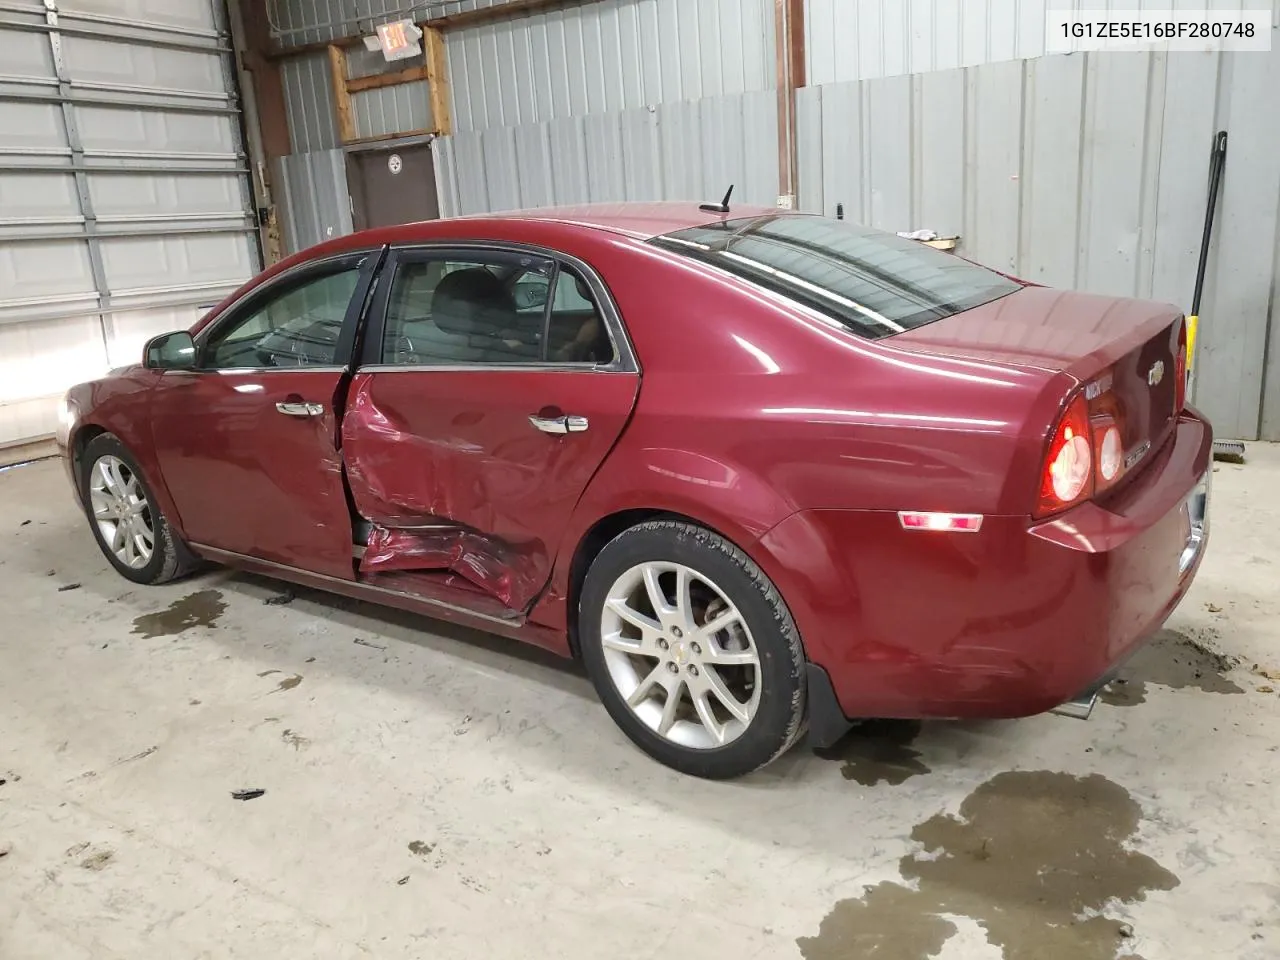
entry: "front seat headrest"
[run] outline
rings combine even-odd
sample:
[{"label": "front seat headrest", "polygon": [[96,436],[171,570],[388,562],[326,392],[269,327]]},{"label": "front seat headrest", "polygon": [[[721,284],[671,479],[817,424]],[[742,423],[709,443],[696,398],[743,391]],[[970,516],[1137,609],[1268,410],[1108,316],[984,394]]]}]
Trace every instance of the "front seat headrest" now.
[{"label": "front seat headrest", "polygon": [[516,321],[516,307],[513,297],[500,280],[490,271],[482,267],[472,267],[448,273],[437,285],[432,299],[431,318],[440,329],[449,333],[466,336],[474,335],[493,336],[499,331],[510,328]]}]

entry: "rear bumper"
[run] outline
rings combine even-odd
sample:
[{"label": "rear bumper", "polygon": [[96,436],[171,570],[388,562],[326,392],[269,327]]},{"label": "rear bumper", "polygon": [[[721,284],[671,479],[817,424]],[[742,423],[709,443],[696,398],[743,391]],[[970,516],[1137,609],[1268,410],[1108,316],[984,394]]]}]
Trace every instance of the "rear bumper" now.
[{"label": "rear bumper", "polygon": [[1208,423],[1190,409],[1179,420],[1173,437],[1130,484],[1102,505],[1089,503],[1037,525],[1022,517],[987,517],[979,534],[944,534],[902,530],[895,514],[881,511],[806,510],[779,524],[759,542],[767,567],[791,607],[811,661],[824,669],[844,717],[1015,717],[1045,712],[1092,690],[1162,625],[1191,584],[1207,545],[1212,436]]}]

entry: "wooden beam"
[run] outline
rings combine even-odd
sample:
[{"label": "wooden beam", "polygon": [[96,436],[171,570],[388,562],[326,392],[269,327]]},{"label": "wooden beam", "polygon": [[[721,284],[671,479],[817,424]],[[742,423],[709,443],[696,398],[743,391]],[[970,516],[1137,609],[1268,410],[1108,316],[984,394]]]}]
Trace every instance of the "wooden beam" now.
[{"label": "wooden beam", "polygon": [[339,139],[340,143],[346,144],[355,140],[357,136],[350,94],[348,88],[348,66],[345,52],[339,45],[331,44],[328,48],[330,59],[331,77]]},{"label": "wooden beam", "polygon": [[411,131],[396,132],[379,135],[358,138],[348,142],[345,146],[356,146],[394,140],[428,136],[436,132],[428,129],[416,129]]},{"label": "wooden beam", "polygon": [[440,29],[429,26],[424,32],[423,39],[425,50],[428,86],[433,129],[438,135],[445,136],[452,135],[452,125],[450,86],[448,64],[443,35]]},{"label": "wooden beam", "polygon": [[806,66],[807,60],[805,34],[805,0],[789,0],[790,5],[787,18],[787,27],[789,51],[789,63],[792,88],[798,89],[806,86]]},{"label": "wooden beam", "polygon": [[403,69],[399,71],[349,79],[346,88],[349,94],[429,79],[428,67],[424,64]]}]

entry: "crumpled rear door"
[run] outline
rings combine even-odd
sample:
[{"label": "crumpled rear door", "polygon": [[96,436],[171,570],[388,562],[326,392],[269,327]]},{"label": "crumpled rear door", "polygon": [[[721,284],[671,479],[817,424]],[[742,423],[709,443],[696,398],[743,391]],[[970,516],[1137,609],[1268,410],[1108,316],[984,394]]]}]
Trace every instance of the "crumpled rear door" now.
[{"label": "crumpled rear door", "polygon": [[384,367],[357,373],[352,382],[343,427],[343,452],[355,508],[374,526],[360,568],[362,574],[395,571],[452,571],[514,610],[527,610],[549,578],[561,535],[583,491],[625,427],[639,390],[639,374],[629,372],[549,369],[401,370]]}]

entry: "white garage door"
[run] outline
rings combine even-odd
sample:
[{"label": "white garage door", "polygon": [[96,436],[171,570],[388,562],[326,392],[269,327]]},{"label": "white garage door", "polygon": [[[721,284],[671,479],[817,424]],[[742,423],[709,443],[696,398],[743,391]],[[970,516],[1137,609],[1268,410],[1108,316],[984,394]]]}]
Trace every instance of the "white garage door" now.
[{"label": "white garage door", "polygon": [[148,336],[188,325],[255,271],[259,263],[223,0],[6,0],[0,4],[0,461],[20,459],[55,431],[57,398],[71,385],[135,361]]}]

